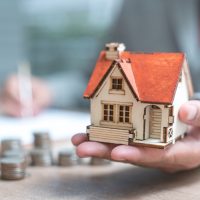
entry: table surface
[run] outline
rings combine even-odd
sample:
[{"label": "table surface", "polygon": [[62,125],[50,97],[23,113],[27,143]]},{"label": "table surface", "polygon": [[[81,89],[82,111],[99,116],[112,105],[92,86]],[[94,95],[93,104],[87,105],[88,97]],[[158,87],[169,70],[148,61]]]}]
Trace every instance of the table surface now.
[{"label": "table surface", "polygon": [[114,199],[127,200],[131,199],[144,200],[148,199],[161,200],[168,199],[172,200],[195,199],[200,199],[200,169],[182,173],[174,174],[166,174],[154,169],[147,169],[124,164],[115,163],[107,166],[78,166],[65,168],[53,166],[54,167],[32,167],[28,168],[28,175],[25,180],[17,181],[0,181],[0,199],[5,200],[9,199],[16,200],[63,200],[68,199],[73,200],[77,199],[86,200],[90,199],[94,200],[99,199]]},{"label": "table surface", "polygon": [[[60,167],[56,166],[46,167],[28,167],[27,172],[27,176],[24,180],[16,181],[8,181],[0,180],[0,200],[91,200],[99,200],[103,199],[110,200],[171,200],[184,200],[189,199],[196,200],[200,200],[200,168],[186,172],[184,172],[173,174],[168,174],[154,169],[150,169],[114,162],[111,165],[99,166],[79,165],[70,167]],[[66,146],[66,142],[62,140],[53,144],[54,156],[58,155],[58,151]],[[26,146],[26,149],[30,149],[32,146]]]}]

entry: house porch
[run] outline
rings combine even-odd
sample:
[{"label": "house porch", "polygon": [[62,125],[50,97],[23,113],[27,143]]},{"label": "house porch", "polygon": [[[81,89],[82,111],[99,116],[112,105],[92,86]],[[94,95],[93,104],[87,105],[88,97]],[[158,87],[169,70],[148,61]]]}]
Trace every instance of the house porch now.
[{"label": "house porch", "polygon": [[162,142],[161,139],[151,138],[146,139],[142,140],[137,140],[136,137],[137,132],[133,129],[118,129],[114,128],[102,127],[90,125],[91,126],[87,126],[87,130],[86,131],[88,135],[90,141],[104,142],[106,143],[121,144],[139,146],[144,146],[160,148],[164,148],[169,144],[173,141],[172,140],[170,141]]},{"label": "house porch", "polygon": [[130,140],[133,140],[133,134],[135,134],[131,131],[133,130],[123,129],[110,128],[104,127],[100,127],[91,125],[87,127],[87,132],[90,141],[94,141],[110,143],[119,144],[123,144],[128,145]]}]

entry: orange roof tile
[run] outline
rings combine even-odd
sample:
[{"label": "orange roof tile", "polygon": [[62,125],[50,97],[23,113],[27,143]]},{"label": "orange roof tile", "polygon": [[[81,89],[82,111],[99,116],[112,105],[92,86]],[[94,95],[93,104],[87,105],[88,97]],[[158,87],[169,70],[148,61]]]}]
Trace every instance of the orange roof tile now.
[{"label": "orange roof tile", "polygon": [[[119,66],[120,66],[132,90],[138,99],[143,102],[162,103],[172,104],[174,96],[178,82],[184,59],[184,54],[182,53],[133,53],[126,51],[121,54],[120,59],[129,59],[131,62],[126,62],[118,60],[114,62],[119,62]],[[94,95],[98,88],[101,84],[109,71],[112,67],[113,61],[106,60],[105,55],[105,51],[102,51],[98,59],[95,67],[86,89],[84,93],[84,98],[90,98]]]}]

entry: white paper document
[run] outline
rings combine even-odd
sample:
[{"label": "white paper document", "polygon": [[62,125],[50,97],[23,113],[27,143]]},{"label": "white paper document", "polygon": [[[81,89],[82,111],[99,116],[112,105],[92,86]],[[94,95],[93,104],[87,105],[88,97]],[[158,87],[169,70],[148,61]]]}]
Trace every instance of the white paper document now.
[{"label": "white paper document", "polygon": [[32,133],[35,131],[49,131],[50,135],[53,140],[57,140],[64,139],[69,140],[74,134],[79,133],[84,133],[86,130],[86,126],[90,124],[90,120],[89,113],[78,112],[66,111],[50,109],[51,110],[47,110],[35,117],[25,118],[15,118],[4,116],[0,116],[0,139],[11,138],[20,138],[24,144],[28,144],[32,143],[33,139]]}]

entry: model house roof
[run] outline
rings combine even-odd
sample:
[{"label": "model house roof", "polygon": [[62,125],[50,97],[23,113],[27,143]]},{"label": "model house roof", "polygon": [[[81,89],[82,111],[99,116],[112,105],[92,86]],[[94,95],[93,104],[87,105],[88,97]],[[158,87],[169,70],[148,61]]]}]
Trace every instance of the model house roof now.
[{"label": "model house roof", "polygon": [[173,101],[176,90],[181,72],[183,64],[185,57],[183,53],[134,53],[125,51],[120,54],[120,59],[112,60],[107,60],[105,54],[107,53],[103,50],[100,54],[93,72],[91,76],[87,87],[84,93],[84,98],[90,98],[94,95],[105,79],[112,68],[117,64],[125,78],[132,91],[137,99],[142,102],[162,103],[171,104]]}]

